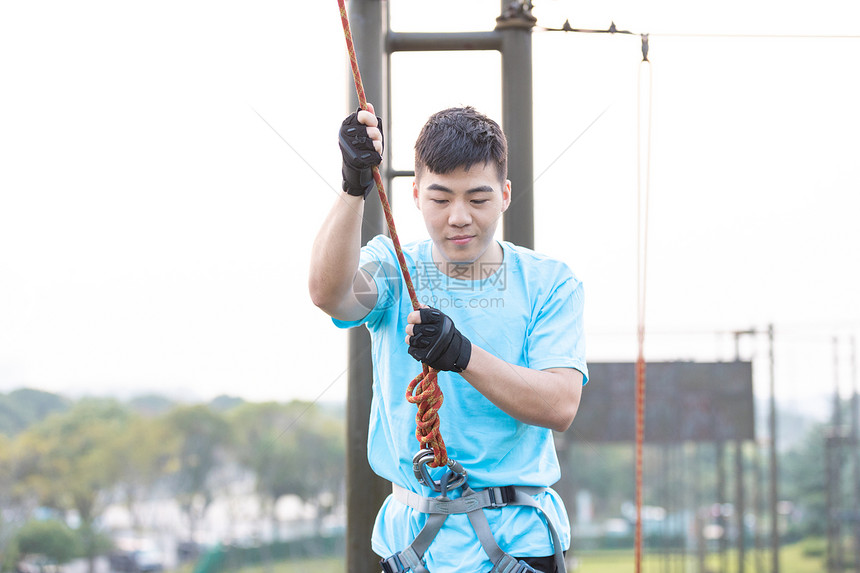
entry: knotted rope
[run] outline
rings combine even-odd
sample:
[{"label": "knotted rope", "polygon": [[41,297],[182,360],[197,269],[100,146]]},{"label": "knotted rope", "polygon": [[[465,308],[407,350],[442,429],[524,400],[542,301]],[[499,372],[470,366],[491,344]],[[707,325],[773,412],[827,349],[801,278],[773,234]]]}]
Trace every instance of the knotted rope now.
[{"label": "knotted rope", "polygon": [[[407,388],[406,400],[417,405],[418,409],[416,416],[416,436],[422,448],[433,450],[435,460],[427,465],[433,467],[443,467],[449,462],[444,441],[440,433],[438,411],[443,401],[443,395],[437,381],[437,371],[423,364],[423,371],[410,382]],[[390,205],[388,201],[378,167],[374,166],[372,172],[390,235],[414,311],[420,307],[396,230]],[[364,111],[368,108],[354,47],[344,0],[338,0],[341,18],[351,67],[360,108]]]}]

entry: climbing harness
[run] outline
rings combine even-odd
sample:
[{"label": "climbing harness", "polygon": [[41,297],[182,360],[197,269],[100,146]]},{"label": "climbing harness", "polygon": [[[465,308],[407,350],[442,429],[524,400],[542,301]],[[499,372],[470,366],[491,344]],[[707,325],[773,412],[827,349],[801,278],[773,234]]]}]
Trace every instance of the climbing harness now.
[{"label": "climbing harness", "polygon": [[414,540],[408,547],[381,561],[383,573],[402,573],[408,571],[415,573],[428,573],[422,558],[449,515],[466,514],[483,548],[493,564],[492,573],[532,573],[536,571],[526,561],[518,560],[501,549],[492,534],[484,509],[496,509],[508,506],[527,506],[535,508],[547,524],[553,545],[556,570],[560,573],[565,573],[564,556],[558,534],[552,522],[532,496],[546,492],[548,488],[515,486],[493,487],[477,491],[471,489],[464,481],[461,497],[454,499],[447,498],[448,478],[452,474],[448,472],[443,477],[440,484],[441,496],[427,498],[392,483],[394,499],[422,513],[429,515],[425,524]]},{"label": "climbing harness", "polygon": [[[421,447],[413,458],[413,472],[418,482],[440,493],[438,497],[426,498],[392,483],[395,499],[429,516],[423,528],[408,547],[381,561],[384,573],[428,573],[422,557],[450,514],[466,514],[483,548],[493,564],[492,573],[531,573],[536,572],[528,563],[518,560],[502,550],[493,537],[484,509],[497,509],[511,505],[534,507],[547,525],[553,546],[557,573],[566,572],[563,552],[558,534],[550,519],[532,496],[545,492],[548,488],[515,486],[495,487],[474,491],[467,484],[467,473],[460,463],[448,458],[446,448],[439,429],[438,411],[444,399],[438,383],[436,370],[422,363],[422,371],[408,384],[406,399],[418,407],[416,418],[416,436]],[[413,309],[418,310],[420,306],[404,257],[378,167],[374,165],[372,172],[390,235]],[[368,108],[354,47],[344,0],[338,0],[343,29],[360,108],[364,110]],[[435,481],[427,467],[447,468],[440,479]],[[448,492],[462,487],[461,497],[454,499],[448,498]]]}]

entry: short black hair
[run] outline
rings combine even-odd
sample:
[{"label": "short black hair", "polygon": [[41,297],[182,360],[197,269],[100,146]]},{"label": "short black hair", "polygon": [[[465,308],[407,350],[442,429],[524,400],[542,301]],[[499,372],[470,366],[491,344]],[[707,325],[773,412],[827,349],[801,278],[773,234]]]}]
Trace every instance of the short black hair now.
[{"label": "short black hair", "polygon": [[415,145],[415,169],[417,177],[425,169],[438,174],[447,174],[461,167],[468,170],[472,165],[480,164],[495,165],[500,181],[507,179],[507,140],[499,125],[470,106],[445,109],[432,115],[422,128]]}]

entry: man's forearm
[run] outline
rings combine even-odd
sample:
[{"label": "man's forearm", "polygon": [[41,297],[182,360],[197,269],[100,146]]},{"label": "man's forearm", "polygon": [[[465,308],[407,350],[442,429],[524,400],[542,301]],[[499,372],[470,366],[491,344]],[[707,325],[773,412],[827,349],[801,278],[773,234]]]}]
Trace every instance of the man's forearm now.
[{"label": "man's forearm", "polygon": [[535,370],[510,364],[473,344],[471,360],[461,375],[480,392],[504,412],[523,422],[560,431],[566,430],[572,422],[579,405],[582,388],[582,374],[573,368],[556,368],[544,370]]},{"label": "man's forearm", "polygon": [[344,303],[353,298],[352,289],[353,281],[358,268],[361,244],[361,227],[365,202],[363,198],[342,194],[335,203],[321,227],[313,244],[309,277],[309,290],[313,303],[329,314],[335,316]]}]

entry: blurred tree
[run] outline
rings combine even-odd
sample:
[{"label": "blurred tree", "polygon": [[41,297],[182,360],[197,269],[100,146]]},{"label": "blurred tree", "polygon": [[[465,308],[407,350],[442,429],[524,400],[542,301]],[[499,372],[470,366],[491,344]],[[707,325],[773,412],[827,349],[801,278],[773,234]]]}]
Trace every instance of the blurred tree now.
[{"label": "blurred tree", "polygon": [[124,432],[118,436],[115,448],[119,468],[117,489],[133,520],[133,527],[138,533],[142,533],[142,522],[140,517],[139,502],[150,498],[158,482],[169,473],[171,460],[179,450],[181,437],[168,426],[164,419],[135,416],[130,421]]},{"label": "blurred tree", "polygon": [[79,554],[79,538],[66,524],[58,520],[32,520],[23,525],[20,530],[16,533],[15,540],[20,558],[30,555],[40,555],[57,564],[67,563]]},{"label": "blurred tree", "polygon": [[[618,516],[623,502],[633,499],[635,479],[632,479],[634,468],[633,448],[629,445],[607,444],[577,444],[570,447],[569,466],[561,471],[568,473],[574,485],[574,490],[588,490],[592,495],[595,518],[602,519]],[[575,509],[571,506],[568,510],[573,514]],[[573,504],[573,500],[565,500],[566,503]]]},{"label": "blurred tree", "polygon": [[256,490],[261,499],[263,510],[270,520],[273,538],[279,538],[280,525],[276,509],[278,501],[286,495],[294,495],[315,506],[320,517],[333,506],[344,477],[344,428],[342,422],[318,409],[315,405],[295,400],[289,404],[269,403],[247,403],[233,411],[231,418],[236,437],[237,458],[256,474]]},{"label": "blurred tree", "polygon": [[176,402],[173,400],[164,396],[156,394],[143,394],[130,399],[127,403],[129,408],[134,412],[143,416],[153,416],[164,415],[176,406]]},{"label": "blurred tree", "polygon": [[792,500],[804,515],[799,527],[798,535],[826,535],[827,511],[826,503],[827,481],[825,438],[828,426],[819,424],[807,433],[803,441],[782,456],[780,478],[780,491],[781,499]]},{"label": "blurred tree", "polygon": [[117,453],[122,444],[118,439],[126,430],[129,420],[129,412],[114,400],[83,399],[68,412],[53,415],[33,426],[19,437],[16,459],[16,476],[20,481],[20,486],[35,495],[41,505],[66,511],[75,510],[80,521],[79,533],[83,543],[84,554],[88,559],[90,572],[94,572],[94,562],[98,540],[94,523],[104,510],[110,499],[110,494],[120,474],[120,459]]},{"label": "blurred tree", "polygon": [[230,429],[224,418],[204,405],[178,407],[165,416],[165,429],[173,436],[171,440],[175,447],[172,453],[175,462],[174,485],[178,503],[188,519],[190,541],[194,540],[198,521],[203,517],[214,496],[212,477],[221,464],[225,462],[225,456],[230,439]]},{"label": "blurred tree", "polygon": [[66,411],[71,407],[70,401],[58,395],[38,390],[25,388],[12,391],[5,395],[0,393],[0,432],[12,436],[22,431],[31,425],[42,420],[52,413]]},{"label": "blurred tree", "polygon": [[13,555],[12,538],[14,531],[12,525],[13,521],[9,514],[12,513],[13,497],[12,491],[14,482],[12,459],[12,441],[0,432],[0,572],[7,566],[10,566]]},{"label": "blurred tree", "polygon": [[243,399],[239,397],[224,395],[220,395],[209,401],[209,407],[215,411],[223,413],[227,412],[245,403]]}]

